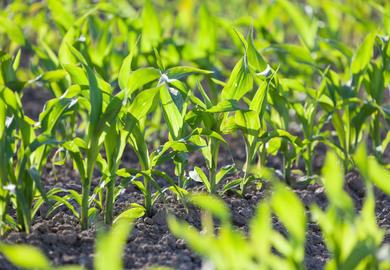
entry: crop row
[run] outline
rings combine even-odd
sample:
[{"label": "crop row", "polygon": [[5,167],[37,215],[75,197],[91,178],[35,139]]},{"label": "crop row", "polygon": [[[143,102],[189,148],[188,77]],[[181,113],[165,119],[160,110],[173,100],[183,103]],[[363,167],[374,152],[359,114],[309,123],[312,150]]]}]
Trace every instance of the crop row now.
[{"label": "crop row", "polygon": [[[11,229],[29,232],[38,209],[45,203],[49,206],[49,214],[62,205],[68,207],[79,220],[84,231],[103,213],[105,223],[110,225],[124,218],[133,218],[152,213],[153,204],[169,190],[185,205],[189,200],[204,206],[201,199],[190,199],[187,189],[191,181],[201,182],[210,194],[221,194],[231,190],[244,197],[249,183],[282,182],[288,185],[316,181],[325,183],[331,203],[329,213],[313,208],[325,234],[332,235],[337,222],[326,221],[339,210],[354,219],[352,207],[342,191],[342,173],[359,167],[371,191],[372,182],[387,192],[389,178],[385,159],[390,137],[390,111],[388,87],[390,81],[389,4],[357,1],[355,6],[342,2],[323,1],[302,7],[287,0],[279,0],[272,3],[250,4],[261,17],[252,19],[243,17],[233,22],[215,15],[221,7],[211,4],[180,1],[178,16],[173,15],[171,3],[157,13],[151,1],[147,0],[143,6],[115,0],[115,8],[107,3],[91,4],[70,1],[69,7],[55,0],[30,4],[16,1],[0,11],[0,176],[1,180],[0,214],[2,235]],[[306,218],[301,205],[290,191],[277,185],[272,203],[260,207],[258,226],[267,229],[271,207],[293,235],[288,245],[278,238],[280,251],[295,267],[302,263]],[[71,161],[79,174],[82,187],[82,192],[58,188],[46,191],[41,178],[43,169],[48,163],[59,166]],[[246,158],[243,164],[218,164],[218,156],[222,146],[230,150],[225,136],[238,133],[245,142]],[[23,95],[27,88],[44,87],[50,97],[36,121],[26,115],[22,102]],[[144,205],[135,205],[115,218],[113,214],[114,201],[127,184],[135,184],[144,197]],[[333,153],[321,179],[313,167],[313,158],[318,144],[325,144]],[[138,157],[140,169],[121,167],[125,147],[131,147]],[[198,151],[204,159],[206,171],[199,167],[186,169],[188,156]],[[221,205],[215,213],[224,223],[229,237],[236,237],[230,227],[228,215]],[[274,154],[282,157],[281,170],[273,170],[270,177],[267,162]],[[295,204],[296,220],[290,225],[282,205]],[[157,169],[164,162],[173,162],[176,175]],[[91,183],[96,170],[101,174],[99,185],[92,190]],[[239,170],[241,177],[226,183],[225,176]],[[371,215],[373,194],[367,193],[367,215]],[[190,230],[179,233],[183,238],[194,239],[195,232]],[[329,244],[335,250],[341,247],[341,237]],[[380,233],[375,232],[375,249],[380,245]],[[346,258],[341,255],[334,264],[339,267]],[[332,169],[338,157],[343,167]],[[157,179],[164,179],[169,187],[161,187]],[[371,223],[375,217],[370,216],[367,227],[378,229]],[[350,43],[345,37],[365,39]],[[368,155],[362,143],[369,141]],[[301,171],[296,170],[300,161],[305,164]],[[259,239],[268,234],[261,230]],[[197,20],[190,15],[197,10]],[[172,227],[178,229],[172,218]],[[191,37],[196,32],[197,40]]]}]

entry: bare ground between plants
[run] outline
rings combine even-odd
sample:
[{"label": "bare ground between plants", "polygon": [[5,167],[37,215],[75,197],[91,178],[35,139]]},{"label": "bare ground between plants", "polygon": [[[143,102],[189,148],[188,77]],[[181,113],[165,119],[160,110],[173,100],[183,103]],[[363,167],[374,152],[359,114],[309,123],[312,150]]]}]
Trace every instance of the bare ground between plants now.
[{"label": "bare ground between plants", "polygon": [[[40,248],[49,258],[54,265],[75,264],[85,265],[89,270],[93,268],[94,245],[96,230],[96,226],[86,231],[81,231],[78,221],[67,208],[63,207],[52,213],[49,217],[45,217],[47,209],[43,208],[39,211],[32,227],[32,232],[28,235],[22,232],[11,232],[2,239],[8,243],[25,243]],[[123,261],[125,269],[143,269],[153,266],[168,266],[178,269],[200,269],[202,264],[201,258],[190,250],[183,241],[174,237],[170,232],[166,223],[166,217],[164,205],[159,201],[154,208],[153,216],[138,219],[135,223],[123,254]],[[249,187],[247,195],[243,198],[232,192],[228,192],[222,197],[231,209],[234,225],[241,230],[248,232],[248,223],[261,200],[267,198],[268,189],[257,190],[254,185]],[[323,269],[329,255],[323,240],[320,229],[314,222],[309,222],[307,229],[307,240],[305,254],[305,262],[307,269]],[[50,165],[46,166],[43,175],[43,181],[45,189],[49,190],[55,187],[59,187],[81,191],[81,186],[78,174],[73,170],[72,165],[57,167],[57,182]],[[317,184],[292,187],[303,202],[309,215],[309,206],[314,203],[318,204],[322,209],[326,207],[327,201],[323,187]],[[390,197],[376,189],[376,215],[379,226],[387,231],[384,242],[390,243]],[[178,217],[185,220],[197,228],[201,227],[199,210],[190,205],[187,214],[184,207],[178,202],[175,195],[168,193],[166,197],[169,211]],[[353,172],[346,175],[345,188],[354,201],[358,212],[361,208],[364,198],[364,186],[357,173]],[[142,194],[133,185],[128,185],[124,193],[119,196],[114,208],[116,215],[127,209],[132,202],[143,204]],[[239,135],[237,138],[230,138],[229,144],[232,150],[235,162],[245,159],[245,148]],[[138,167],[137,157],[129,150],[121,166],[132,168]],[[191,170],[193,166],[200,166],[204,162],[199,154],[195,153],[190,155],[187,169]],[[314,167],[318,169],[322,165],[326,149],[319,146],[314,161]],[[226,149],[221,149],[220,162],[222,166],[231,163],[231,158]],[[0,269],[17,269],[8,262],[4,257],[0,254]],[[30,106],[30,115],[36,120],[42,106]],[[267,162],[270,167],[278,168],[281,162],[277,156]],[[274,217],[273,222],[275,229],[283,232],[285,227]],[[168,173],[173,172],[172,164],[167,163],[161,169]],[[189,190],[196,191],[204,190],[199,184],[194,183]],[[97,185],[98,175],[95,176],[93,185]],[[28,98],[34,102],[34,94]]]}]

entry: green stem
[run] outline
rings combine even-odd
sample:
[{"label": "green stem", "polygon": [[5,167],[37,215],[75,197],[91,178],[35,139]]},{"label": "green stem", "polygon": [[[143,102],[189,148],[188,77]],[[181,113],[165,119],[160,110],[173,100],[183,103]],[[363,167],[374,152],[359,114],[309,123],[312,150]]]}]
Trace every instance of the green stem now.
[{"label": "green stem", "polygon": [[216,194],[216,183],[217,165],[217,161],[219,149],[219,147],[220,141],[213,137],[211,137],[209,146],[211,154],[212,159],[211,163],[211,167],[209,168],[210,178],[210,191],[212,194]]},{"label": "green stem", "polygon": [[145,206],[146,216],[152,216],[152,196],[151,198],[152,189],[151,191],[152,185],[152,181],[150,178],[150,176],[144,176],[144,182],[146,194],[145,197]]},{"label": "green stem", "polygon": [[88,219],[89,201],[89,192],[90,188],[89,181],[84,181],[83,185],[82,186],[82,196],[81,215],[81,228],[82,230],[86,230],[88,227]]},{"label": "green stem", "polygon": [[109,183],[108,183],[106,191],[105,210],[105,223],[109,225],[111,225],[113,221],[113,214],[114,196],[115,182],[116,178],[115,176],[111,176],[109,179]]}]

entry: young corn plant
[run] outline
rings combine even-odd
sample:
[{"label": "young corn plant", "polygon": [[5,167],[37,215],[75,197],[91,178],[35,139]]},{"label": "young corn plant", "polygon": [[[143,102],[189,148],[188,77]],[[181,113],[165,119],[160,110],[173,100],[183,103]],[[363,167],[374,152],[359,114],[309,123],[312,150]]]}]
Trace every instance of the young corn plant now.
[{"label": "young corn plant", "polygon": [[[304,207],[297,196],[285,186],[277,184],[273,195],[268,202],[263,202],[258,206],[255,217],[251,220],[249,236],[245,237],[243,233],[233,228],[230,213],[226,205],[219,199],[213,196],[204,194],[194,194],[190,196],[191,202],[202,209],[202,231],[199,231],[185,222],[179,221],[173,216],[168,216],[168,224],[170,229],[176,237],[184,239],[191,248],[205,259],[212,263],[214,269],[257,269],[261,268],[272,269],[304,269],[304,259],[306,224],[306,217]],[[272,228],[271,217],[272,211],[279,218],[289,233],[288,239]],[[218,218],[221,223],[218,235],[215,231],[213,217]],[[291,219],[292,213],[295,218]]]},{"label": "young corn plant", "polygon": [[[40,115],[40,122],[36,123],[25,115],[23,111],[20,96],[16,91],[13,91],[5,85],[0,84],[0,105],[1,111],[0,115],[1,165],[1,192],[3,196],[1,208],[1,218],[3,222],[2,233],[10,227],[25,230],[28,234],[34,216],[41,204],[37,204],[33,205],[34,200],[40,196],[47,202],[48,198],[46,193],[43,188],[40,177],[41,172],[43,167],[46,163],[48,154],[52,147],[61,143],[56,140],[56,126],[63,115],[70,111],[77,101],[70,98],[54,99],[47,102],[43,111]],[[18,58],[11,68],[9,65],[10,61],[4,58],[1,64],[3,70],[8,70],[8,74],[14,74],[18,66]],[[9,199],[16,209],[17,223],[7,213]],[[2,82],[6,82],[5,76],[1,76]],[[38,136],[37,134],[37,127],[40,128]]]},{"label": "young corn plant", "polygon": [[[115,120],[122,106],[123,101],[126,95],[124,90],[113,96],[111,87],[92,70],[83,57],[75,48],[69,46],[69,53],[71,53],[83,64],[83,69],[73,66],[72,67],[80,69],[78,74],[72,74],[74,82],[78,82],[83,85],[88,84],[88,92],[85,96],[89,99],[84,98],[89,104],[87,133],[85,139],[78,137],[70,141],[65,142],[63,146],[71,156],[78,171],[79,171],[82,184],[82,194],[80,202],[81,206],[81,214],[80,219],[82,229],[87,229],[90,215],[95,215],[97,210],[93,208],[90,209],[90,205],[93,200],[93,196],[90,200],[89,196],[92,178],[98,156],[101,149],[104,143],[104,139],[109,128],[109,123],[115,123]],[[78,89],[81,96],[83,94],[81,85]],[[70,63],[67,67],[71,67]]]},{"label": "young corn plant", "polygon": [[[209,174],[209,180],[200,168],[196,167],[192,174],[194,179],[201,180],[207,188],[209,192],[216,194],[216,186],[222,179],[224,175],[233,171],[233,166],[225,167],[217,174],[217,161],[220,144],[221,142],[226,144],[221,135],[221,134],[231,132],[238,128],[242,129],[246,140],[247,160],[247,165],[252,161],[258,147],[257,139],[262,127],[260,123],[263,111],[265,106],[268,84],[260,79],[254,79],[260,86],[253,100],[248,109],[240,107],[239,102],[253,87],[253,76],[257,76],[256,71],[262,68],[265,64],[264,60],[254,47],[252,33],[252,28],[247,42],[237,30],[236,33],[240,40],[244,49],[244,55],[235,66],[227,82],[222,90],[221,99],[217,104],[213,104],[203,88],[199,83],[198,88],[204,100],[204,102],[193,96],[191,99],[196,109],[187,115],[188,122],[194,128],[202,121],[205,129],[199,133],[206,135],[207,141],[203,140],[200,136],[194,137],[193,141],[204,147],[201,152],[205,159]],[[247,178],[247,172],[243,178],[226,185],[223,190],[223,193],[241,183],[242,190],[251,178]],[[235,121],[228,115],[235,111]]]},{"label": "young corn plant", "polygon": [[[318,222],[323,232],[326,244],[331,254],[331,258],[327,264],[325,269],[379,269],[382,262],[378,256],[383,239],[385,233],[376,225],[375,210],[375,200],[372,181],[369,179],[375,179],[374,184],[377,180],[380,186],[384,186],[384,176],[388,180],[390,176],[389,172],[376,163],[372,158],[367,165],[367,154],[365,149],[365,145],[361,145],[356,152],[355,158],[366,184],[366,197],[360,215],[355,212],[353,201],[343,189],[343,170],[338,159],[336,154],[333,152],[328,153],[323,171],[325,191],[330,203],[326,210],[322,210],[314,204],[311,208],[314,220]],[[384,191],[389,191],[387,187]]]}]

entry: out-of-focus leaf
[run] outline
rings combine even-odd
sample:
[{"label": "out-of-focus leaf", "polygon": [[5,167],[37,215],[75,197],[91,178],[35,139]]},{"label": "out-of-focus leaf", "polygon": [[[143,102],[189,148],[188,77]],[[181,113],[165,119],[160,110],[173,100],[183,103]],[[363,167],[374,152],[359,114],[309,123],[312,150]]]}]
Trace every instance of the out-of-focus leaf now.
[{"label": "out-of-focus leaf", "polygon": [[50,263],[44,254],[40,250],[36,248],[31,246],[18,244],[19,245],[9,245],[1,243],[0,245],[0,249],[4,256],[17,267],[35,269],[46,269],[50,267]]},{"label": "out-of-focus leaf", "polygon": [[190,197],[192,203],[204,210],[208,211],[212,214],[219,218],[222,222],[230,222],[231,219],[230,212],[226,205],[224,204],[222,200],[214,196],[206,194],[192,194]]},{"label": "out-of-focus leaf", "polygon": [[119,270],[123,269],[122,254],[124,248],[126,243],[127,238],[133,224],[127,219],[123,219],[114,225],[110,232],[106,233],[99,233],[97,238],[96,249],[96,253],[94,259],[94,265],[95,269],[100,270],[112,269],[113,270]]},{"label": "out-of-focus leaf", "polygon": [[143,24],[141,42],[141,46],[144,52],[151,52],[153,48],[157,47],[160,41],[162,33],[162,28],[158,17],[151,1],[152,0],[146,0],[145,3],[142,14],[142,20]]},{"label": "out-of-focus leaf", "polygon": [[356,53],[352,61],[351,68],[351,70],[353,74],[357,74],[364,70],[369,63],[371,59],[373,56],[373,47],[375,40],[376,33],[375,32],[368,35],[363,42]]}]

